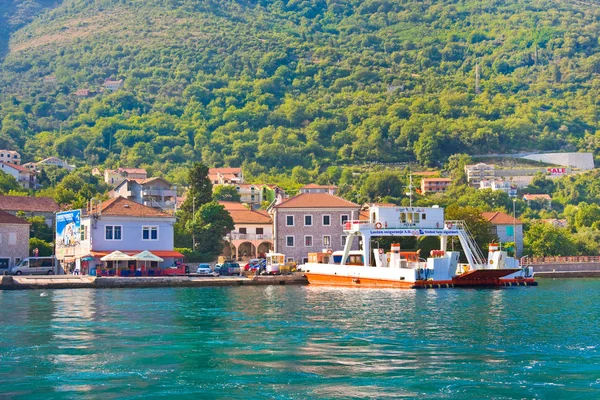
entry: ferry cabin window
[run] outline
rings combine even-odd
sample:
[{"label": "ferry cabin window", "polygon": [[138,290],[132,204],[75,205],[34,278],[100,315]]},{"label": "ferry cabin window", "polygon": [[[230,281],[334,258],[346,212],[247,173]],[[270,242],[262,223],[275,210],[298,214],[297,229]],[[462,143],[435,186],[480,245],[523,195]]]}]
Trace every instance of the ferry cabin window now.
[{"label": "ferry cabin window", "polygon": [[406,213],[400,213],[400,221],[401,223],[405,223],[407,222]]},{"label": "ferry cabin window", "polygon": [[307,226],[312,226],[312,215],[305,215],[304,218],[304,225]]},{"label": "ferry cabin window", "polygon": [[418,213],[414,213],[414,223],[419,223],[420,221],[420,214]]},{"label": "ferry cabin window", "polygon": [[294,226],[294,216],[292,215],[287,215],[286,218],[286,226]]},{"label": "ferry cabin window", "polygon": [[294,247],[294,236],[286,236],[286,246],[289,247]]},{"label": "ferry cabin window", "polygon": [[421,219],[424,220],[426,220],[426,214],[424,213],[421,214]]}]

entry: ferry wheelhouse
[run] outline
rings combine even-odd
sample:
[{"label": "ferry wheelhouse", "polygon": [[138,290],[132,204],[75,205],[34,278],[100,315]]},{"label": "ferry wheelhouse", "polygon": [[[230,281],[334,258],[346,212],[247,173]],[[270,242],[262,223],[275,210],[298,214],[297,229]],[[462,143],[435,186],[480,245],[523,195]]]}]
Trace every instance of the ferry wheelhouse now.
[{"label": "ferry wheelhouse", "polygon": [[[351,220],[346,222],[344,230],[348,237],[342,253],[327,251],[309,254],[309,261],[302,268],[310,284],[371,287],[408,288],[474,287],[478,286],[536,286],[531,267],[521,267],[518,260],[510,256],[496,244],[490,245],[488,256],[484,257],[464,221],[450,221],[444,219],[444,210],[439,207],[405,207],[373,206],[370,210],[369,220]],[[399,244],[393,244],[389,250],[381,248],[371,248],[372,237],[406,237],[417,237],[432,236],[440,238],[440,249],[432,251],[426,259],[421,257],[420,251],[402,252]],[[458,262],[461,254],[457,251],[447,251],[449,238],[457,238],[461,244],[467,263]],[[352,250],[353,241],[361,238],[362,248],[359,252]]]}]

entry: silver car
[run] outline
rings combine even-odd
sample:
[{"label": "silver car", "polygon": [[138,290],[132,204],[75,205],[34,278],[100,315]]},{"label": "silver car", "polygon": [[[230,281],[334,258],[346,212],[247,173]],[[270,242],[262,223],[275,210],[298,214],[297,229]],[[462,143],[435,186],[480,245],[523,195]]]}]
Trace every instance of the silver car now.
[{"label": "silver car", "polygon": [[205,276],[219,276],[219,274],[218,273],[213,271],[210,265],[211,264],[199,264],[199,265],[196,272],[198,275]]}]

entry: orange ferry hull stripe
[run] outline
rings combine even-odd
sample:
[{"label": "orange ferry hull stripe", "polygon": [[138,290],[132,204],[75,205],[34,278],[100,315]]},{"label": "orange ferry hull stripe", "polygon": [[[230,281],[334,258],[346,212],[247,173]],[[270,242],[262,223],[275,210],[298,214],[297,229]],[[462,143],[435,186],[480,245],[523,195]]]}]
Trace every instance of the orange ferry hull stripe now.
[{"label": "orange ferry hull stripe", "polygon": [[506,286],[534,286],[538,284],[533,278],[519,279],[496,279],[492,278],[486,279],[467,279],[455,280],[433,281],[420,281],[412,282],[387,280],[334,275],[316,274],[307,272],[305,275],[311,285],[317,285],[376,288],[402,288],[406,289],[417,288],[441,288],[460,287],[493,286],[497,287]]}]

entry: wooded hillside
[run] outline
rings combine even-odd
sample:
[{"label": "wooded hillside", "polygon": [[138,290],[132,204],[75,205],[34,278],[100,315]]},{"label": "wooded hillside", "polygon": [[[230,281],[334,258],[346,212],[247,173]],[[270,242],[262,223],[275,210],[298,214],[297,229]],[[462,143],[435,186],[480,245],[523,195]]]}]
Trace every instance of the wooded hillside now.
[{"label": "wooded hillside", "polygon": [[[424,165],[437,165],[454,153],[483,154],[530,150],[600,150],[599,116],[600,82],[600,7],[597,2],[490,0],[393,1],[389,0],[204,0],[66,0],[62,1],[10,0],[0,16],[0,36],[2,59],[0,66],[0,147],[20,150],[25,162],[55,154],[79,165],[140,166],[179,182],[183,181],[183,164],[200,159],[210,166],[244,165],[249,174],[274,173],[300,165],[311,171],[335,164],[417,161]],[[124,80],[124,87],[112,93],[102,87],[105,79]],[[90,89],[89,97],[74,95],[78,89]],[[479,69],[479,91],[476,86],[476,65]]]}]

